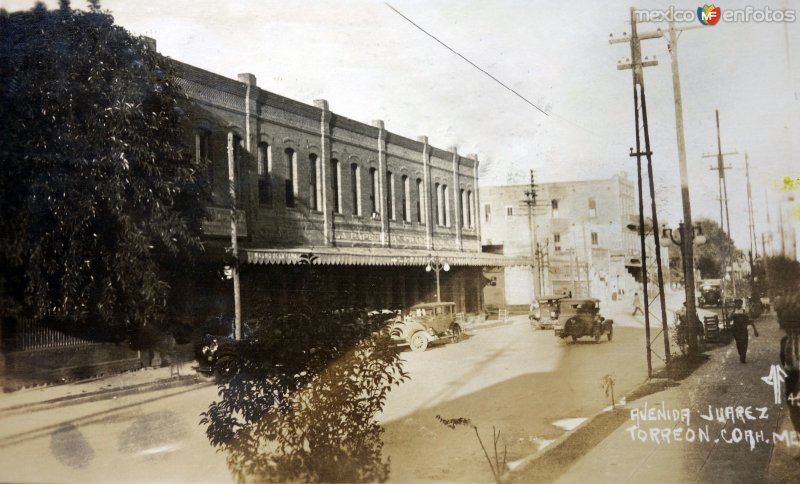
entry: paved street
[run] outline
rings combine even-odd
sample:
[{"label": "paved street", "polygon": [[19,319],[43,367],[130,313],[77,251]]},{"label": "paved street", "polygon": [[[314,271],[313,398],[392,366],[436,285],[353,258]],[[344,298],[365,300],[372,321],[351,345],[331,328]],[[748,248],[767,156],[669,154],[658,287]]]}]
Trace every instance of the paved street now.
[{"label": "paved street", "polygon": [[[585,339],[574,345],[555,338],[551,330],[533,330],[524,315],[512,317],[510,324],[475,331],[464,342],[430,347],[425,353],[403,352],[411,380],[391,394],[382,420],[386,426],[384,455],[392,458],[392,481],[401,482],[425,480],[490,481],[492,477],[473,430],[462,427],[452,430],[439,423],[434,416],[469,418],[477,425],[484,443],[490,445],[493,426],[501,432],[500,445],[507,445],[509,461],[522,459],[610,404],[600,384],[603,375],[614,374],[617,399],[646,378],[644,335],[641,319],[627,316],[628,302],[612,303],[603,313],[616,320],[613,342]],[[83,482],[130,481],[224,482],[230,480],[223,456],[208,445],[198,419],[217,392],[213,385],[194,385],[99,399],[85,403],[67,402],[57,405],[36,406],[36,401],[67,393],[79,394],[87,388],[99,386],[103,381],[21,391],[0,397],[0,463],[6,481],[58,481]],[[147,377],[145,372],[130,373],[128,379]]]},{"label": "paved street", "polygon": [[492,481],[492,475],[474,432],[464,427],[449,429],[436,420],[436,415],[446,418],[468,417],[478,428],[485,445],[491,445],[493,426],[501,432],[499,451],[502,459],[502,444],[507,445],[509,462],[527,456],[610,404],[601,386],[602,376],[612,373],[616,379],[615,392],[618,398],[646,379],[645,342],[641,319],[623,315],[628,306],[618,303],[612,313],[603,312],[616,320],[613,342],[584,339],[575,344],[565,342],[553,336],[552,330],[532,330],[525,316],[514,317],[512,324],[480,331],[464,342],[432,348],[423,353],[406,353],[407,365],[412,381],[391,394],[383,419],[386,424],[385,454],[392,457],[392,480],[399,482],[434,480],[463,481]]}]

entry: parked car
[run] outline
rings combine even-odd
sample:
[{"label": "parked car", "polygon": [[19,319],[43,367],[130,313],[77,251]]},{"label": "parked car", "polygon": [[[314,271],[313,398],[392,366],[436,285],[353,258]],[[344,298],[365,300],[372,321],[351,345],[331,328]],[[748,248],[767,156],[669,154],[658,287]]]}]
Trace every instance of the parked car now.
[{"label": "parked car", "polygon": [[[195,346],[195,358],[198,364],[196,371],[207,376],[213,375],[216,369],[227,359],[236,357],[236,349],[235,332],[233,319],[220,316],[210,319],[204,324],[205,334]],[[252,336],[252,328],[250,322],[242,321],[242,336],[245,341]]]},{"label": "parked car", "polygon": [[531,325],[540,329],[551,329],[554,327],[558,317],[558,301],[564,297],[549,295],[537,298],[531,305],[529,313],[529,318]]},{"label": "parked car", "polygon": [[440,302],[438,303],[424,303],[413,306],[405,317],[400,318],[390,326],[390,333],[393,339],[399,344],[408,344],[413,351],[424,351],[431,342],[448,340],[458,342],[464,337],[462,326],[456,321],[455,302]]},{"label": "parked car", "polygon": [[563,339],[571,337],[573,342],[582,337],[593,337],[597,343],[604,333],[610,342],[613,338],[613,320],[605,318],[599,314],[599,300],[588,298],[569,298],[558,300],[558,318],[554,328],[554,335]]},{"label": "parked car", "polygon": [[706,279],[701,282],[699,289],[698,306],[702,308],[707,307],[720,307],[722,303],[722,283],[720,279]]}]

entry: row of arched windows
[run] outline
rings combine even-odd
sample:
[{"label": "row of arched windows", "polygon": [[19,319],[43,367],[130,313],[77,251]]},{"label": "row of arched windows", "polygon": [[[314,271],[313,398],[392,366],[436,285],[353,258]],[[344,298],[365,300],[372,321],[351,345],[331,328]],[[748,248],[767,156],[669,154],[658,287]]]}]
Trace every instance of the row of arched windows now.
[{"label": "row of arched windows", "polygon": [[[392,220],[398,220],[398,215],[403,222],[410,223],[426,224],[426,199],[423,180],[419,178],[413,179],[404,174],[400,176],[398,187],[396,177],[391,171],[386,171],[386,214]],[[299,171],[297,152],[292,148],[285,148],[282,153],[285,168],[284,201],[286,207],[296,207],[298,203],[306,202],[310,210],[321,211],[323,194],[321,161],[316,153],[309,154],[306,163],[307,183],[306,200],[300,201]],[[333,212],[341,214],[345,212],[343,175],[349,176],[349,208],[353,215],[364,216],[361,166],[357,163],[352,163],[344,174],[339,160],[331,159],[331,188],[333,195]],[[271,146],[265,142],[260,142],[256,151],[258,203],[263,206],[272,206],[276,203],[273,182],[274,166]],[[434,183],[434,224],[443,227],[451,227],[453,223],[451,219],[451,191],[446,184]],[[376,219],[380,214],[379,181],[378,169],[369,167],[366,185],[368,195],[369,211],[366,215]],[[472,191],[461,189],[456,203],[460,203],[460,225],[464,228],[474,228],[474,200]],[[198,130],[196,134],[196,154],[198,158],[210,159],[210,131]],[[235,135],[234,144],[238,187],[243,186],[240,174],[244,173],[240,151],[241,139]],[[396,204],[398,191],[400,204]]]}]

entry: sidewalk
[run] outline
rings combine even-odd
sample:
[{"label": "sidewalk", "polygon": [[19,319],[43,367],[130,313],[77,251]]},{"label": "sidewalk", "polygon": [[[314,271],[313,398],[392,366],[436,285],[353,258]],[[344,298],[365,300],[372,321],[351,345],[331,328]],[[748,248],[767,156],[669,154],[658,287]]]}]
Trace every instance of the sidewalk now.
[{"label": "sidewalk", "polygon": [[206,379],[198,375],[191,367],[191,362],[185,362],[180,369],[180,376],[172,374],[170,367],[149,368],[61,384],[22,389],[9,393],[0,394],[0,415],[21,412],[34,408],[39,409],[116,397],[129,394],[196,384],[209,384]]},{"label": "sidewalk", "polygon": [[[710,360],[675,387],[627,403],[624,409],[624,422],[597,445],[576,461],[554,482],[565,483],[606,482],[713,483],[793,482],[800,476],[800,442],[792,431],[781,392],[782,404],[775,404],[773,388],[762,380],[779,361],[779,341],[782,336],[774,314],[761,317],[756,323],[760,337],[750,336],[747,364],[740,364],[735,343],[708,352]],[[542,482],[535,462],[515,477],[521,482]],[[721,420],[714,413],[720,408]],[[703,419],[707,414],[712,414],[711,420]]]}]

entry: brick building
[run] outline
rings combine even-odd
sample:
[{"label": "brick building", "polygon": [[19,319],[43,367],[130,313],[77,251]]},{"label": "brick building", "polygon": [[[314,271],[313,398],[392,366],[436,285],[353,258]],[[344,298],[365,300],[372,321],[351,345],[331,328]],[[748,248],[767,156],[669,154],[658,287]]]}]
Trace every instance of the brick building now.
[{"label": "brick building", "polygon": [[[611,297],[615,293],[633,288],[639,263],[639,238],[627,225],[638,222],[638,214],[634,183],[623,174],[602,180],[543,183],[537,187],[537,202],[533,215],[542,269],[541,275],[530,267],[512,267],[494,270],[486,274],[491,278],[505,280],[486,290],[487,304],[502,306],[529,304],[537,286],[536,278],[541,277],[545,295],[571,293],[576,296]],[[533,257],[532,244],[533,239],[525,193],[529,185],[482,187],[480,209],[483,245],[502,246],[503,254],[513,257],[525,256]]]},{"label": "brick building", "polygon": [[367,125],[332,112],[324,99],[307,105],[258,88],[254,75],[242,73],[236,81],[175,61],[175,80],[190,98],[188,109],[193,125],[191,135],[197,156],[211,160],[210,179],[213,189],[212,219],[205,226],[208,260],[207,277],[199,276],[194,283],[195,303],[207,306],[199,310],[208,314],[231,313],[231,283],[213,275],[221,269],[224,251],[230,244],[228,151],[230,147],[234,167],[244,315],[261,301],[281,310],[289,309],[304,292],[301,262],[313,262],[326,294],[342,305],[405,308],[419,302],[436,300],[435,277],[424,269],[434,256],[451,269],[440,273],[442,300],[456,302],[458,312],[475,313],[482,311],[483,268],[529,262],[481,252],[477,156],[433,147],[424,136],[414,140],[387,131],[380,120]]}]

